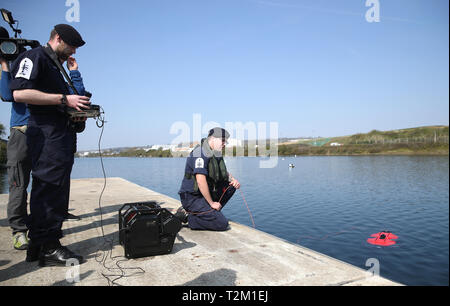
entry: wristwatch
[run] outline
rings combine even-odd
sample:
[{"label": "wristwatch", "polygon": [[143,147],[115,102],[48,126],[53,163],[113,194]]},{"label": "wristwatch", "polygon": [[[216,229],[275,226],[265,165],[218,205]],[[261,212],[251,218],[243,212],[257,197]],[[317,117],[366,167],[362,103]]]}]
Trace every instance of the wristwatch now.
[{"label": "wristwatch", "polygon": [[61,100],[60,98],[61,104],[61,105],[66,106],[67,104],[67,98],[65,94],[63,94]]}]

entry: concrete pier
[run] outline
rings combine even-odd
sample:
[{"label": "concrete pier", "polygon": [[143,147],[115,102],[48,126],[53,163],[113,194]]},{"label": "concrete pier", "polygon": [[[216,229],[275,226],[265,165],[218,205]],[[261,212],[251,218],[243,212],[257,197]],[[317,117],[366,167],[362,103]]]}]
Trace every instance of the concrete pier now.
[{"label": "concrete pier", "polygon": [[[82,179],[72,180],[71,191],[70,212],[81,217],[81,221],[68,221],[64,223],[62,244],[82,255],[88,261],[77,267],[38,267],[37,262],[31,263],[24,262],[26,251],[13,250],[11,232],[6,217],[6,210],[8,195],[0,194],[0,286],[17,285],[71,285],[86,286],[95,285],[104,286],[114,284],[121,285],[170,286],[174,285],[203,286],[237,286],[346,285],[401,285],[379,276],[373,276],[367,271],[295,244],[290,243],[274,236],[234,222],[230,222],[230,229],[224,232],[194,231],[184,226],[178,234],[171,254],[128,260],[124,257],[124,251],[118,240],[118,211],[124,203],[153,200],[159,202],[162,207],[175,210],[182,204],[177,200],[119,178],[108,178],[101,202],[105,240],[102,235],[99,196],[104,184],[104,179]],[[79,282],[71,282],[75,271],[79,273]]]}]

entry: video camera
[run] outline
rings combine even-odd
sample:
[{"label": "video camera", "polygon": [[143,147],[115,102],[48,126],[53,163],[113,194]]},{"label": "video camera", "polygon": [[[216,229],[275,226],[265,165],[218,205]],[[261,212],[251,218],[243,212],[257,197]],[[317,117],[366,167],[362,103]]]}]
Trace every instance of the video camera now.
[{"label": "video camera", "polygon": [[5,9],[0,9],[3,18],[10,26],[15,33],[14,38],[0,37],[0,57],[1,57],[8,61],[12,61],[16,59],[20,53],[26,51],[25,47],[30,46],[28,47],[35,48],[40,46],[40,42],[36,40],[32,40],[17,38],[18,34],[21,34],[22,30],[18,29],[18,23],[15,29],[13,25],[18,21],[13,19],[11,12]]}]

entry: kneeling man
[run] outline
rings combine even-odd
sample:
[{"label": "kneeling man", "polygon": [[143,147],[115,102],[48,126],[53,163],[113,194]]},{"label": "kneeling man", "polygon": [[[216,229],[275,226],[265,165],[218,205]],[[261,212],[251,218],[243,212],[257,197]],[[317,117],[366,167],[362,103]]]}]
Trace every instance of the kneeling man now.
[{"label": "kneeling man", "polygon": [[210,130],[207,138],[202,139],[201,144],[194,148],[187,159],[184,176],[179,193],[181,201],[183,207],[179,209],[176,215],[186,222],[191,229],[223,231],[228,228],[228,221],[222,213],[221,210],[232,196],[236,190],[240,188],[240,183],[228,173],[222,155],[222,150],[225,146],[230,135],[225,129],[219,128],[215,128]]}]

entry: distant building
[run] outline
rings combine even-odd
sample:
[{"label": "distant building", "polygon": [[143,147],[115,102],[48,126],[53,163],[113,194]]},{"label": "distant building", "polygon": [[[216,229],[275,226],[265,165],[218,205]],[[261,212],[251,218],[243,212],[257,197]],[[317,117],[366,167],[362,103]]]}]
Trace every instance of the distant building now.
[{"label": "distant building", "polygon": [[331,146],[342,146],[342,144],[335,142],[334,142],[329,145]]},{"label": "distant building", "polygon": [[175,152],[189,152],[194,148],[186,147],[177,147],[175,148],[174,148],[170,151]]},{"label": "distant building", "polygon": [[176,148],[178,146],[176,145],[166,145],[168,144],[163,145],[157,144],[159,145],[154,145],[147,149],[145,149],[146,151],[153,150],[160,150],[158,149],[165,150],[172,150]]},{"label": "distant building", "polygon": [[242,145],[242,140],[234,139],[235,138],[230,138],[227,140],[228,142],[226,146],[227,147],[241,147]]}]

